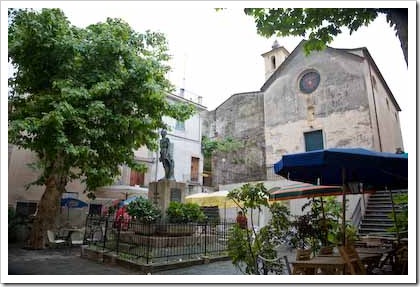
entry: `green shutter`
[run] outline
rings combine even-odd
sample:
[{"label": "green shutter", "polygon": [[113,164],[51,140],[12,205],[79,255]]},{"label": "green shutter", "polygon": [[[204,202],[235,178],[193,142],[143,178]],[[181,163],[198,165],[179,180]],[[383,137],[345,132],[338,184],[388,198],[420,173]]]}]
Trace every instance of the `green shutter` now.
[{"label": "green shutter", "polygon": [[304,133],[305,143],[305,147],[306,151],[320,150],[324,148],[323,139],[323,135],[322,130],[317,130],[319,131],[315,131]]}]

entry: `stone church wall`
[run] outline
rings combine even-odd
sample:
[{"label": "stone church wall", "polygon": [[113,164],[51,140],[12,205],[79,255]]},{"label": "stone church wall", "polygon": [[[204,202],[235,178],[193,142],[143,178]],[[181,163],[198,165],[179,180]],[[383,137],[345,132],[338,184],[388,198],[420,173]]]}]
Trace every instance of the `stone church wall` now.
[{"label": "stone church wall", "polygon": [[[309,58],[302,52],[294,54],[294,58],[284,65],[283,70],[277,79],[265,92],[265,121],[266,155],[267,166],[270,166],[279,160],[284,153],[305,152],[304,132],[323,130],[324,148],[337,147],[360,147],[373,148],[372,126],[366,89],[366,80],[363,71],[365,63],[361,57],[333,50],[328,48],[325,52],[313,52]],[[316,70],[320,75],[320,83],[317,89],[310,94],[304,94],[299,89],[299,79],[306,70]]]}]

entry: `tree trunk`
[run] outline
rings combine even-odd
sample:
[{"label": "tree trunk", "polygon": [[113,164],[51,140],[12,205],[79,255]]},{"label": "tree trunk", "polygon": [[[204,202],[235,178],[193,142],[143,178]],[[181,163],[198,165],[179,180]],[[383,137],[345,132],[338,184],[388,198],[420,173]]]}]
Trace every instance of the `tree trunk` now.
[{"label": "tree trunk", "polygon": [[58,176],[50,175],[46,183],[46,187],[44,192],[39,203],[37,212],[34,220],[29,238],[26,247],[29,249],[44,249],[46,244],[48,240],[46,235],[48,229],[52,229],[55,227],[55,223],[60,206],[61,195],[64,190],[64,186],[61,184],[62,180],[57,180]]}]

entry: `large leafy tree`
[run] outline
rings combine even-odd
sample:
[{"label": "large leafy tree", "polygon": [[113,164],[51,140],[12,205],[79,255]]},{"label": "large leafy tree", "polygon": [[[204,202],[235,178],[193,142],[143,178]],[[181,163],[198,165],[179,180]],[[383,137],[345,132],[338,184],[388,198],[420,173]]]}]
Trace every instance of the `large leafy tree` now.
[{"label": "large leafy tree", "polygon": [[60,206],[60,199],[67,183],[75,179],[81,179],[85,184],[89,196],[94,198],[94,191],[97,187],[111,184],[119,172],[119,164],[125,164],[140,171],[143,167],[134,161],[133,151],[144,145],[153,150],[157,148],[158,130],[167,127],[161,118],[166,116],[185,121],[193,112],[193,107],[170,104],[166,99],[166,92],[172,88],[166,77],[169,67],[165,64],[168,59],[166,39],[163,34],[147,31],[142,34],[136,32],[122,20],[108,18],[105,22],[94,24],[82,29],[72,26],[60,9],[43,9],[39,11],[24,9],[9,9],[8,42],[9,62],[13,64],[15,72],[9,80],[9,142],[19,147],[33,151],[39,159],[37,163],[41,175],[35,184],[44,185],[45,190],[40,201],[27,247],[36,249],[44,247],[46,230],[52,226]]},{"label": "large leafy tree", "polygon": [[347,27],[351,33],[358,30],[362,26],[367,26],[381,13],[386,15],[387,22],[394,28],[399,39],[406,63],[408,64],[408,8],[305,8],[288,8],[284,9],[254,8],[246,8],[245,13],[253,17],[255,21],[258,33],[269,38],[274,35],[283,36],[305,36],[309,33],[308,40],[303,47],[307,53],[313,50],[322,50],[332,41],[334,37],[342,32],[342,27]]}]

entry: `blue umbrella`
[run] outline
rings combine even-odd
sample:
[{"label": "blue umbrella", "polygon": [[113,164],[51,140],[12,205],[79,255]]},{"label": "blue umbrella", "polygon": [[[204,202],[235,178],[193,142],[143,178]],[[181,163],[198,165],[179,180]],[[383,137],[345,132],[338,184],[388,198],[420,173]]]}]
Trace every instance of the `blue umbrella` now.
[{"label": "blue umbrella", "polygon": [[68,219],[69,217],[69,212],[70,208],[82,208],[88,206],[88,204],[87,203],[75,198],[62,198],[61,201],[61,207],[62,207],[66,206],[68,211]]},{"label": "blue umbrella", "polygon": [[360,148],[349,149],[339,148],[328,149],[284,155],[281,160],[274,165],[275,173],[283,176],[291,180],[314,184],[331,185],[341,185],[351,182],[359,182],[364,184],[368,188],[379,190],[382,189],[394,189],[407,188],[408,184],[408,158],[407,154],[398,154],[372,151]]},{"label": "blue umbrella", "polygon": [[80,208],[88,206],[88,204],[87,203],[75,198],[62,198],[61,201],[61,206],[63,207],[65,206],[69,208]]},{"label": "blue umbrella", "polygon": [[301,153],[283,155],[282,159],[274,165],[275,173],[291,180],[314,184],[331,185],[342,185],[343,189],[343,233],[345,230],[345,195],[349,190],[349,182],[363,183],[364,187],[375,190],[386,189],[408,188],[408,155],[380,152],[359,148],[330,148],[332,149],[319,150]]}]

